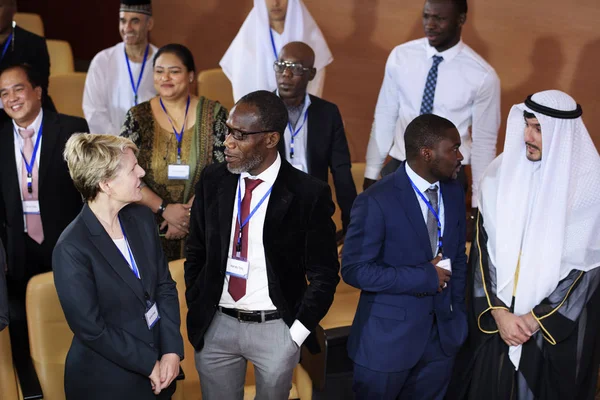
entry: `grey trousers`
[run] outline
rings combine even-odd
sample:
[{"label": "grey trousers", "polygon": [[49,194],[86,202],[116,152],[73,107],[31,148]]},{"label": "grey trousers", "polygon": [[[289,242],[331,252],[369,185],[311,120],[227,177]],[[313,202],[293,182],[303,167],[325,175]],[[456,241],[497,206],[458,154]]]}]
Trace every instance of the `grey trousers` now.
[{"label": "grey trousers", "polygon": [[247,361],[254,363],[256,382],[256,400],[281,400],[288,399],[292,384],[293,371],[299,361],[300,349],[291,337],[289,328],[282,319],[259,323],[243,322],[217,311],[204,337],[204,346],[201,351],[195,353],[196,367],[199,373],[203,400],[243,400]]}]

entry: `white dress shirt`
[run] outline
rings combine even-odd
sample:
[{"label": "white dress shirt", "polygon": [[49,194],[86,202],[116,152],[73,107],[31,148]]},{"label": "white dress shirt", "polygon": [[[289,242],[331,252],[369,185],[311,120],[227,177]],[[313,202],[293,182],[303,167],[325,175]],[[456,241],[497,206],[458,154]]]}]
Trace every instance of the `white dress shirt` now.
[{"label": "white dress shirt", "polygon": [[290,124],[287,125],[284,133],[285,151],[286,159],[295,167],[308,174],[307,149],[307,143],[308,121],[307,111],[311,103],[309,95],[307,91],[304,102],[304,106],[294,130],[300,129],[294,140],[294,158],[290,158],[291,141],[292,133],[290,130]]},{"label": "white dress shirt", "polygon": [[[113,241],[121,253],[128,264],[133,273],[135,274],[134,271],[132,263],[131,257],[133,257],[133,253],[130,253],[129,245],[126,240],[124,236],[123,238],[117,239],[113,239]],[[137,268],[138,274],[138,279],[141,279],[141,274],[139,270],[139,268]],[[136,263],[136,268],[137,266],[137,261]],[[133,261],[135,262],[135,258]]]},{"label": "white dress shirt", "polygon": [[[270,197],[270,193],[248,222],[248,245],[247,260],[249,264],[248,278],[246,284],[246,294],[236,302],[231,296],[228,290],[229,278],[227,274],[224,281],[222,293],[219,305],[226,308],[232,308],[251,311],[262,311],[277,310],[271,299],[269,293],[266,261],[263,240],[263,228]],[[236,236],[236,227],[238,208],[238,201],[237,194],[239,189],[243,199],[245,191],[245,178],[260,179],[264,181],[252,191],[252,197],[250,205],[250,213],[254,209],[276,181],[281,165],[281,159],[278,153],[275,162],[259,175],[253,176],[246,172],[241,174],[239,183],[234,201],[230,243],[227,255],[231,256]],[[292,339],[300,346],[310,333],[297,319],[290,328]]]},{"label": "white dress shirt", "polygon": [[397,46],[391,53],[386,64],[385,73],[376,108],[374,121],[367,151],[365,177],[371,179],[377,179],[387,155],[400,160],[405,160],[404,132],[408,124],[419,115],[424,89],[429,71],[432,65],[434,54],[445,58],[439,65],[433,108],[433,113],[448,119],[456,125],[462,140],[460,150],[464,157],[463,164],[472,164],[473,188],[472,205],[476,207],[479,182],[486,168],[496,156],[496,143],[500,122],[500,81],[493,68],[468,46],[461,41],[450,49],[440,53],[430,46],[426,37]]},{"label": "white dress shirt", "polygon": [[[83,99],[83,111],[90,129],[90,133],[108,133],[118,135],[124,123],[127,111],[135,105],[134,93],[124,53],[125,45],[121,42],[113,47],[103,50],[94,57],[90,65],[86,78]],[[151,99],[157,94],[154,86],[152,60],[158,49],[150,43],[150,49],[139,88],[138,93],[138,104]],[[142,65],[143,64],[129,61],[134,82],[137,85]]]},{"label": "white dress shirt", "polygon": [[[22,190],[23,186],[22,178],[23,158],[21,153],[23,146],[23,139],[19,133],[19,129],[33,129],[35,133],[32,137],[34,148],[39,132],[39,130],[43,120],[43,110],[40,108],[40,112],[32,124],[26,127],[20,127],[13,119],[14,144],[16,165],[16,169],[19,185],[19,194],[22,202],[23,200],[23,194]],[[43,131],[42,134],[42,138],[40,138],[39,147],[35,157],[35,168],[39,169],[39,164],[41,153],[43,137]],[[27,232],[26,216],[23,214],[24,222],[24,232]],[[39,179],[39,171],[38,174],[38,185],[40,184]]]},{"label": "white dress shirt", "polygon": [[[405,163],[407,175],[421,193],[427,198],[426,190],[430,188],[437,187],[438,189],[438,215],[440,219],[442,236],[443,236],[445,225],[444,221],[445,217],[445,211],[444,207],[443,196],[439,182],[431,183],[424,179],[411,169],[408,163]],[[425,202],[414,188],[413,189],[419,203],[425,224],[427,224],[427,220],[429,209]],[[435,254],[436,254],[440,247],[437,247]]]}]

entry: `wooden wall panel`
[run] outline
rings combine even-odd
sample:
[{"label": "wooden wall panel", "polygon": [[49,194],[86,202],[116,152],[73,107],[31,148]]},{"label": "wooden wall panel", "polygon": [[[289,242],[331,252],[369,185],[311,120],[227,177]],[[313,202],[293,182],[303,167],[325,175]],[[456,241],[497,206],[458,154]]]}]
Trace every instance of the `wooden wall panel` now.
[{"label": "wooden wall panel", "polygon": [[[468,18],[462,38],[494,66],[502,82],[502,119],[506,118],[511,105],[521,101],[531,92],[553,88],[563,90],[573,95],[583,106],[585,122],[596,144],[600,146],[600,82],[598,75],[600,59],[600,35],[596,28],[600,15],[600,3],[596,0],[572,0],[568,2],[557,0],[470,0]],[[406,0],[303,0],[326,36],[335,59],[328,69],[324,97],[340,106],[348,132],[353,160],[364,160],[375,105],[387,57],[395,45],[422,36],[421,19],[422,1]],[[253,4],[253,0],[154,0],[155,26],[151,40],[158,45],[179,41],[192,49],[199,69],[215,68]],[[118,40],[116,9],[118,0],[99,0],[84,2],[65,0],[49,3],[45,0],[22,0],[18,3],[23,11],[42,10],[48,36],[71,41],[77,58],[87,58]],[[503,141],[503,123],[499,148]]]}]

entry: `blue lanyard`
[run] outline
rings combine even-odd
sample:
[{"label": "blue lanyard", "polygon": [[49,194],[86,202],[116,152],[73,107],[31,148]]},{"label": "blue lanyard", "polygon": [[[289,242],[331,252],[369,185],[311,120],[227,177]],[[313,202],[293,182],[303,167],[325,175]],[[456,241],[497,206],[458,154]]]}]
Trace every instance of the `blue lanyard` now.
[{"label": "blue lanyard", "polygon": [[163,102],[162,103],[162,98],[159,98],[159,102],[169,121],[172,126],[173,131],[176,137],[178,144],[177,151],[178,149],[177,159],[177,163],[180,164],[181,162],[181,145],[187,119],[188,112],[191,100],[191,98],[188,94],[186,109],[184,119],[181,130],[181,132],[178,132],[173,122],[168,114]]},{"label": "blue lanyard", "polygon": [[[438,214],[430,202],[416,186],[413,182],[409,177],[409,181],[414,189],[427,206],[429,210],[437,221],[438,241],[438,252],[442,252],[443,247],[442,244],[443,240],[441,230],[441,221]],[[439,199],[438,204],[441,208],[442,201],[442,197],[441,186],[439,189]]]},{"label": "blue lanyard", "polygon": [[276,47],[272,30],[269,25],[269,30],[272,47],[274,53],[275,59],[276,62],[278,59],[278,53],[276,49]]},{"label": "blue lanyard", "polygon": [[264,196],[263,196],[259,202],[249,214],[243,222],[241,220],[241,201],[242,203],[241,194],[241,174],[238,181],[238,207],[237,218],[239,226],[239,233],[237,242],[236,247],[236,253],[239,255],[241,252],[241,244],[242,238],[243,228],[249,221],[262,204],[271,193],[274,186],[271,186]]},{"label": "blue lanyard", "polygon": [[290,147],[290,159],[294,159],[294,145],[295,137],[297,136],[304,126],[306,122],[308,113],[308,108],[305,112],[302,124],[300,126],[296,131],[294,131],[290,122],[288,120],[288,126],[291,134]]},{"label": "blue lanyard", "polygon": [[33,180],[32,175],[36,157],[39,147],[42,135],[43,128],[43,124],[41,124],[39,129],[38,134],[34,148],[32,154],[31,160],[28,162],[21,148],[21,154],[26,167],[27,175],[27,189],[30,194],[33,192],[32,184]]},{"label": "blue lanyard", "polygon": [[126,50],[124,52],[130,78],[131,85],[134,93],[134,102],[136,106],[138,103],[138,93],[146,63],[149,50],[149,43],[146,48],[144,56],[140,73],[137,82],[137,86],[134,82],[134,80]]},{"label": "blue lanyard", "polygon": [[12,32],[8,37],[4,46],[0,59],[0,61],[2,61],[5,55],[12,40],[13,34]]},{"label": "blue lanyard", "polygon": [[134,258],[132,254],[131,249],[128,242],[125,231],[124,230],[119,216],[119,222],[121,225],[121,227],[124,239],[128,250],[130,261],[131,268],[135,276],[139,279],[140,279],[140,274],[138,269]]}]

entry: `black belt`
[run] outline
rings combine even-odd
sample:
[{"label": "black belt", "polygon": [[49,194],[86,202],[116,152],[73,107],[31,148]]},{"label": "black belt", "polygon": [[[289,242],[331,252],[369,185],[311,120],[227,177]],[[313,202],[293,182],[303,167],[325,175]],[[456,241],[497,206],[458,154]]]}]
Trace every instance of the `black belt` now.
[{"label": "black belt", "polygon": [[237,319],[244,322],[264,322],[279,319],[281,318],[279,311],[276,310],[272,311],[248,311],[229,308],[226,308],[219,306],[219,309],[222,313]]}]

